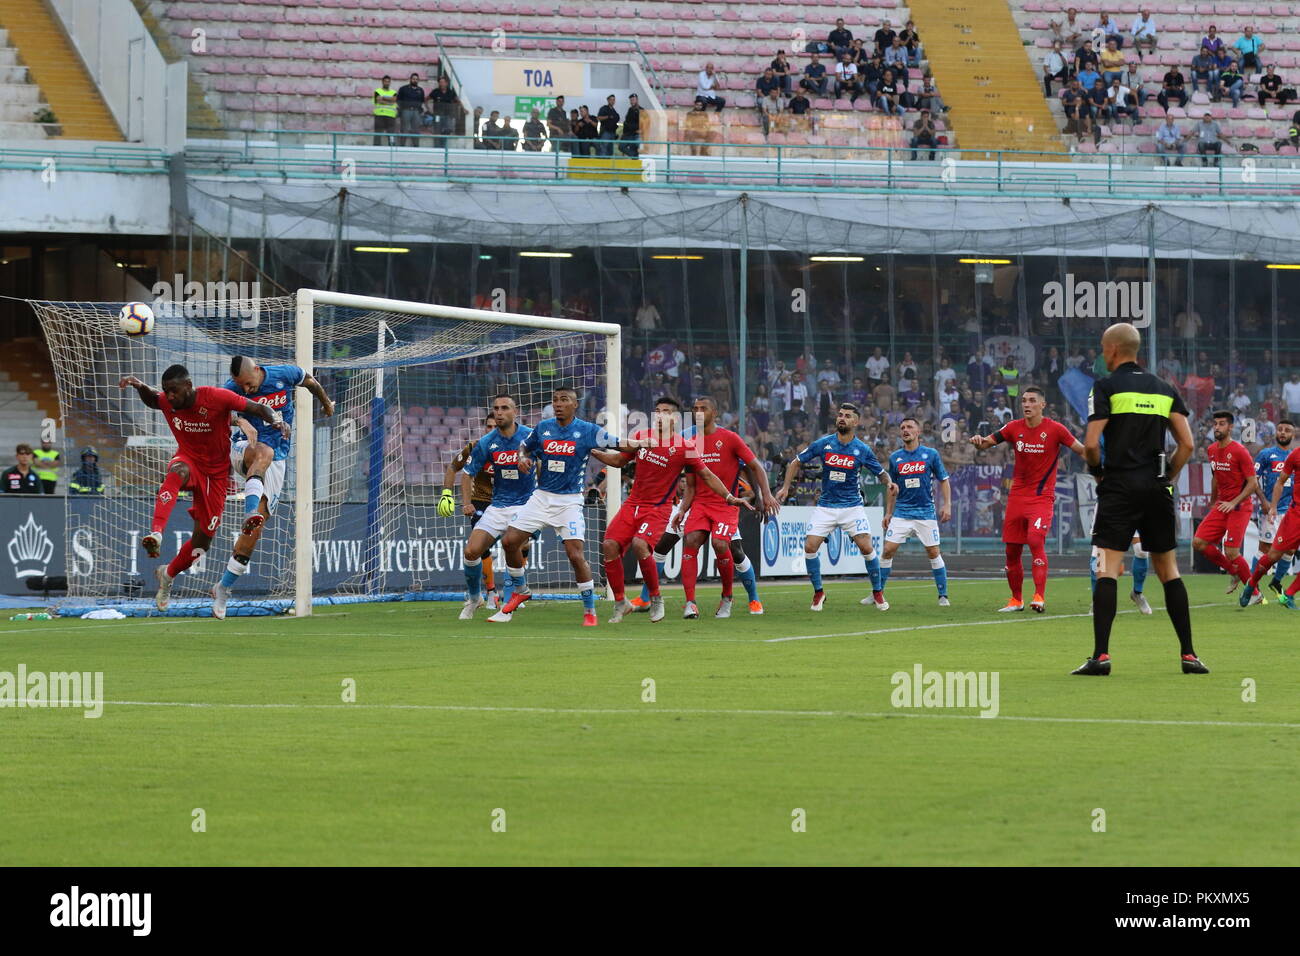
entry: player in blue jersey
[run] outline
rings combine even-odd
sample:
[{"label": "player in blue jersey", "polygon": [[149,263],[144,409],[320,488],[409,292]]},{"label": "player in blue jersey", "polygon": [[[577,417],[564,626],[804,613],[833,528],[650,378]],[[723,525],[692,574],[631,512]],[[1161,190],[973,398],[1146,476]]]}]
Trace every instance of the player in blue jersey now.
[{"label": "player in blue jersey", "polygon": [[[230,590],[241,575],[245,574],[265,523],[275,510],[284,482],[292,437],[260,420],[254,422],[245,415],[238,415],[235,422],[243,434],[231,443],[231,465],[235,474],[243,477],[246,517],[226,570],[212,592],[214,618],[223,619]],[[279,412],[286,424],[292,425],[295,411],[294,390],[298,385],[306,388],[316,400],[323,417],[333,416],[334,406],[317,379],[296,365],[259,365],[248,357],[234,356],[230,368],[231,378],[223,387]]]},{"label": "player in blue jersey", "polygon": [[[463,470],[463,492],[466,502],[470,500],[470,482],[482,472],[490,469],[492,476],[492,501],[482,512],[475,523],[464,549],[464,569],[466,581],[466,600],[458,618],[462,620],[472,620],[475,611],[486,603],[482,591],[482,559],[505,532],[534,493],[536,482],[533,472],[520,470],[521,447],[532,432],[530,428],[517,422],[518,408],[512,396],[502,393],[492,399],[492,412],[495,428],[476,443]],[[511,581],[508,574],[503,576],[503,601],[509,601]]]},{"label": "player in blue jersey", "polygon": [[852,538],[865,559],[871,581],[873,602],[880,611],[889,607],[883,596],[879,560],[874,548],[859,482],[860,471],[865,468],[877,477],[882,477],[890,493],[896,493],[896,488],[869,446],[855,435],[861,417],[857,405],[844,401],[837,407],[836,432],[814,440],[788,464],[782,486],[775,497],[783,504],[788,496],[791,484],[803,466],[817,460],[822,468],[822,492],[811,518],[805,544],[805,560],[814,593],[811,611],[822,611],[826,599],[822,584],[819,550],[826,537],[837,528]]},{"label": "player in blue jersey", "polygon": [[[1277,425],[1276,444],[1260,451],[1255,460],[1258,478],[1258,492],[1261,502],[1266,505],[1271,502],[1274,485],[1282,471],[1283,463],[1291,452],[1295,434],[1294,422],[1282,419]],[[1259,521],[1259,552],[1252,561],[1251,569],[1253,573],[1262,555],[1268,553],[1282,519],[1290,507],[1291,495],[1283,492],[1275,513],[1263,508]],[[1276,563],[1268,585],[1276,592],[1282,594],[1282,582],[1295,557],[1293,551],[1283,555]],[[1294,479],[1288,476],[1287,483],[1291,483]]]},{"label": "player in blue jersey", "polygon": [[[937,589],[939,607],[950,606],[947,590],[947,571],[940,549],[939,523],[946,523],[951,517],[951,489],[948,475],[937,450],[919,443],[921,428],[916,418],[906,417],[899,426],[904,447],[888,455],[888,471],[896,489],[888,497],[882,524],[885,532],[884,555],[880,562],[880,586],[883,593],[892,569],[893,557],[900,546],[914,534],[925,548]],[[941,502],[936,513],[933,489],[934,482],[939,482]]]},{"label": "player in blue jersey", "polygon": [[533,532],[550,526],[560,538],[572,566],[584,606],[583,626],[596,626],[594,583],[590,567],[584,555],[585,535],[583,492],[588,456],[593,456],[608,466],[617,467],[622,459],[616,451],[621,441],[596,424],[577,418],[578,399],[575,389],[561,386],[553,392],[554,417],[540,422],[520,445],[520,471],[536,473],[537,489],[509,523],[502,542],[514,594],[489,621],[495,623],[510,622],[513,612],[532,596],[526,582],[522,546]]}]

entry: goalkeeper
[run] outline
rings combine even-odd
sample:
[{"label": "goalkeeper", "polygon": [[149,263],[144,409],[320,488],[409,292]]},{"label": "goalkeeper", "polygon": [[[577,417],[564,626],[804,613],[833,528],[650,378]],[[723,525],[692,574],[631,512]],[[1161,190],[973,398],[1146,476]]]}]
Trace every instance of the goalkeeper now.
[{"label": "goalkeeper", "polygon": [[[487,507],[491,506],[493,494],[493,480],[492,467],[489,463],[471,478],[468,474],[462,474],[462,513],[470,519],[469,534],[472,534]],[[438,514],[442,517],[452,517],[456,510],[454,491],[456,473],[462,471],[470,461],[476,442],[470,440],[452,459],[445,470],[442,492],[438,504]],[[495,587],[492,558],[490,551],[482,556],[482,581],[488,605],[494,609],[499,605],[499,599]],[[489,411],[484,420],[484,427],[490,431],[496,426],[493,413]]]}]

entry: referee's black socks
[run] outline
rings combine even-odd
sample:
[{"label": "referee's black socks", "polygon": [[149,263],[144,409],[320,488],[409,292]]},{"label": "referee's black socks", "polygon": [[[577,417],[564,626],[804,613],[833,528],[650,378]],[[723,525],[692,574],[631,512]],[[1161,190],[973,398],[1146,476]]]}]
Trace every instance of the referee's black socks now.
[{"label": "referee's black socks", "polygon": [[1185,655],[1190,654],[1194,655],[1190,617],[1188,593],[1181,577],[1163,583],[1167,611],[1175,629],[1181,648],[1180,653]]},{"label": "referee's black socks", "polygon": [[[1093,596],[1094,660],[1108,653],[1108,643],[1117,605],[1117,582],[1115,578],[1098,577]],[[1184,590],[1184,607],[1186,607],[1185,594]]]}]

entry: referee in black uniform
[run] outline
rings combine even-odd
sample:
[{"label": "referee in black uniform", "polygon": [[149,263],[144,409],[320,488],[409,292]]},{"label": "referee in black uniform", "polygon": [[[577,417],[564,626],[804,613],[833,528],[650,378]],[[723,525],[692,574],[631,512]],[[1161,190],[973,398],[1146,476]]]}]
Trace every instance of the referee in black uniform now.
[{"label": "referee in black uniform", "polygon": [[[1196,656],[1193,649],[1188,594],[1177,567],[1173,482],[1193,452],[1193,437],[1187,420],[1188,410],[1175,387],[1139,367],[1136,360],[1141,345],[1140,334],[1131,323],[1117,323],[1106,329],[1101,341],[1105,365],[1112,374],[1096,383],[1089,398],[1089,417],[1085,441],[1085,457],[1099,484],[1092,543],[1102,550],[1093,602],[1094,654],[1072,674],[1110,676],[1112,666],[1107,644],[1116,611],[1117,579],[1123,567],[1123,558],[1136,532],[1164,589],[1166,607],[1179,640],[1183,673],[1209,673],[1208,669]],[[1165,456],[1166,430],[1171,430],[1178,446],[1170,458]]]}]

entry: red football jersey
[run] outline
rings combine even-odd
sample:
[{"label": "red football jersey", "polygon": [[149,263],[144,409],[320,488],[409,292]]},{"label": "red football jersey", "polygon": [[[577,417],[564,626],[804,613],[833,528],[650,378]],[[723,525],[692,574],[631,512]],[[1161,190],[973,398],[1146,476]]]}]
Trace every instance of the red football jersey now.
[{"label": "red football jersey", "polygon": [[[1247,480],[1256,474],[1254,462],[1246,448],[1236,441],[1230,441],[1225,448],[1215,441],[1208,446],[1207,452],[1214,477],[1217,478],[1217,501],[1230,501],[1240,494]],[[1252,500],[1248,497],[1241,502],[1235,510],[1252,508]]]},{"label": "red football jersey", "polygon": [[[695,470],[698,459],[688,459],[686,452],[690,446],[687,440],[675,435],[669,442],[637,450],[634,479],[627,500],[631,504],[656,506],[668,502],[675,496],[677,483],[682,471],[687,468]],[[629,436],[633,440],[659,437],[649,430],[644,430]]]},{"label": "red football jersey", "polygon": [[1030,428],[1023,418],[1009,422],[995,433],[1015,448],[1013,479],[1009,495],[1054,496],[1059,451],[1061,447],[1071,448],[1076,440],[1069,430],[1054,420],[1043,418],[1038,427]]},{"label": "red football jersey", "polygon": [[[1289,454],[1282,464],[1279,476],[1276,480],[1285,483],[1290,475],[1300,476],[1300,447]],[[1300,480],[1294,480],[1292,484],[1292,500],[1293,506],[1300,506]]]},{"label": "red football jersey", "polygon": [[158,393],[159,406],[178,444],[178,451],[209,473],[228,473],[230,468],[230,413],[244,410],[248,404],[248,398],[223,388],[202,386],[196,388],[194,401],[189,408],[182,410],[172,408],[163,392]]},{"label": "red football jersey", "polygon": [[[755,459],[755,454],[737,433],[718,427],[712,434],[700,434],[689,440],[698,443],[700,463],[712,471],[725,487],[734,493],[737,488],[742,467]],[[702,482],[697,482],[695,500],[712,504],[725,505],[725,501]]]}]

